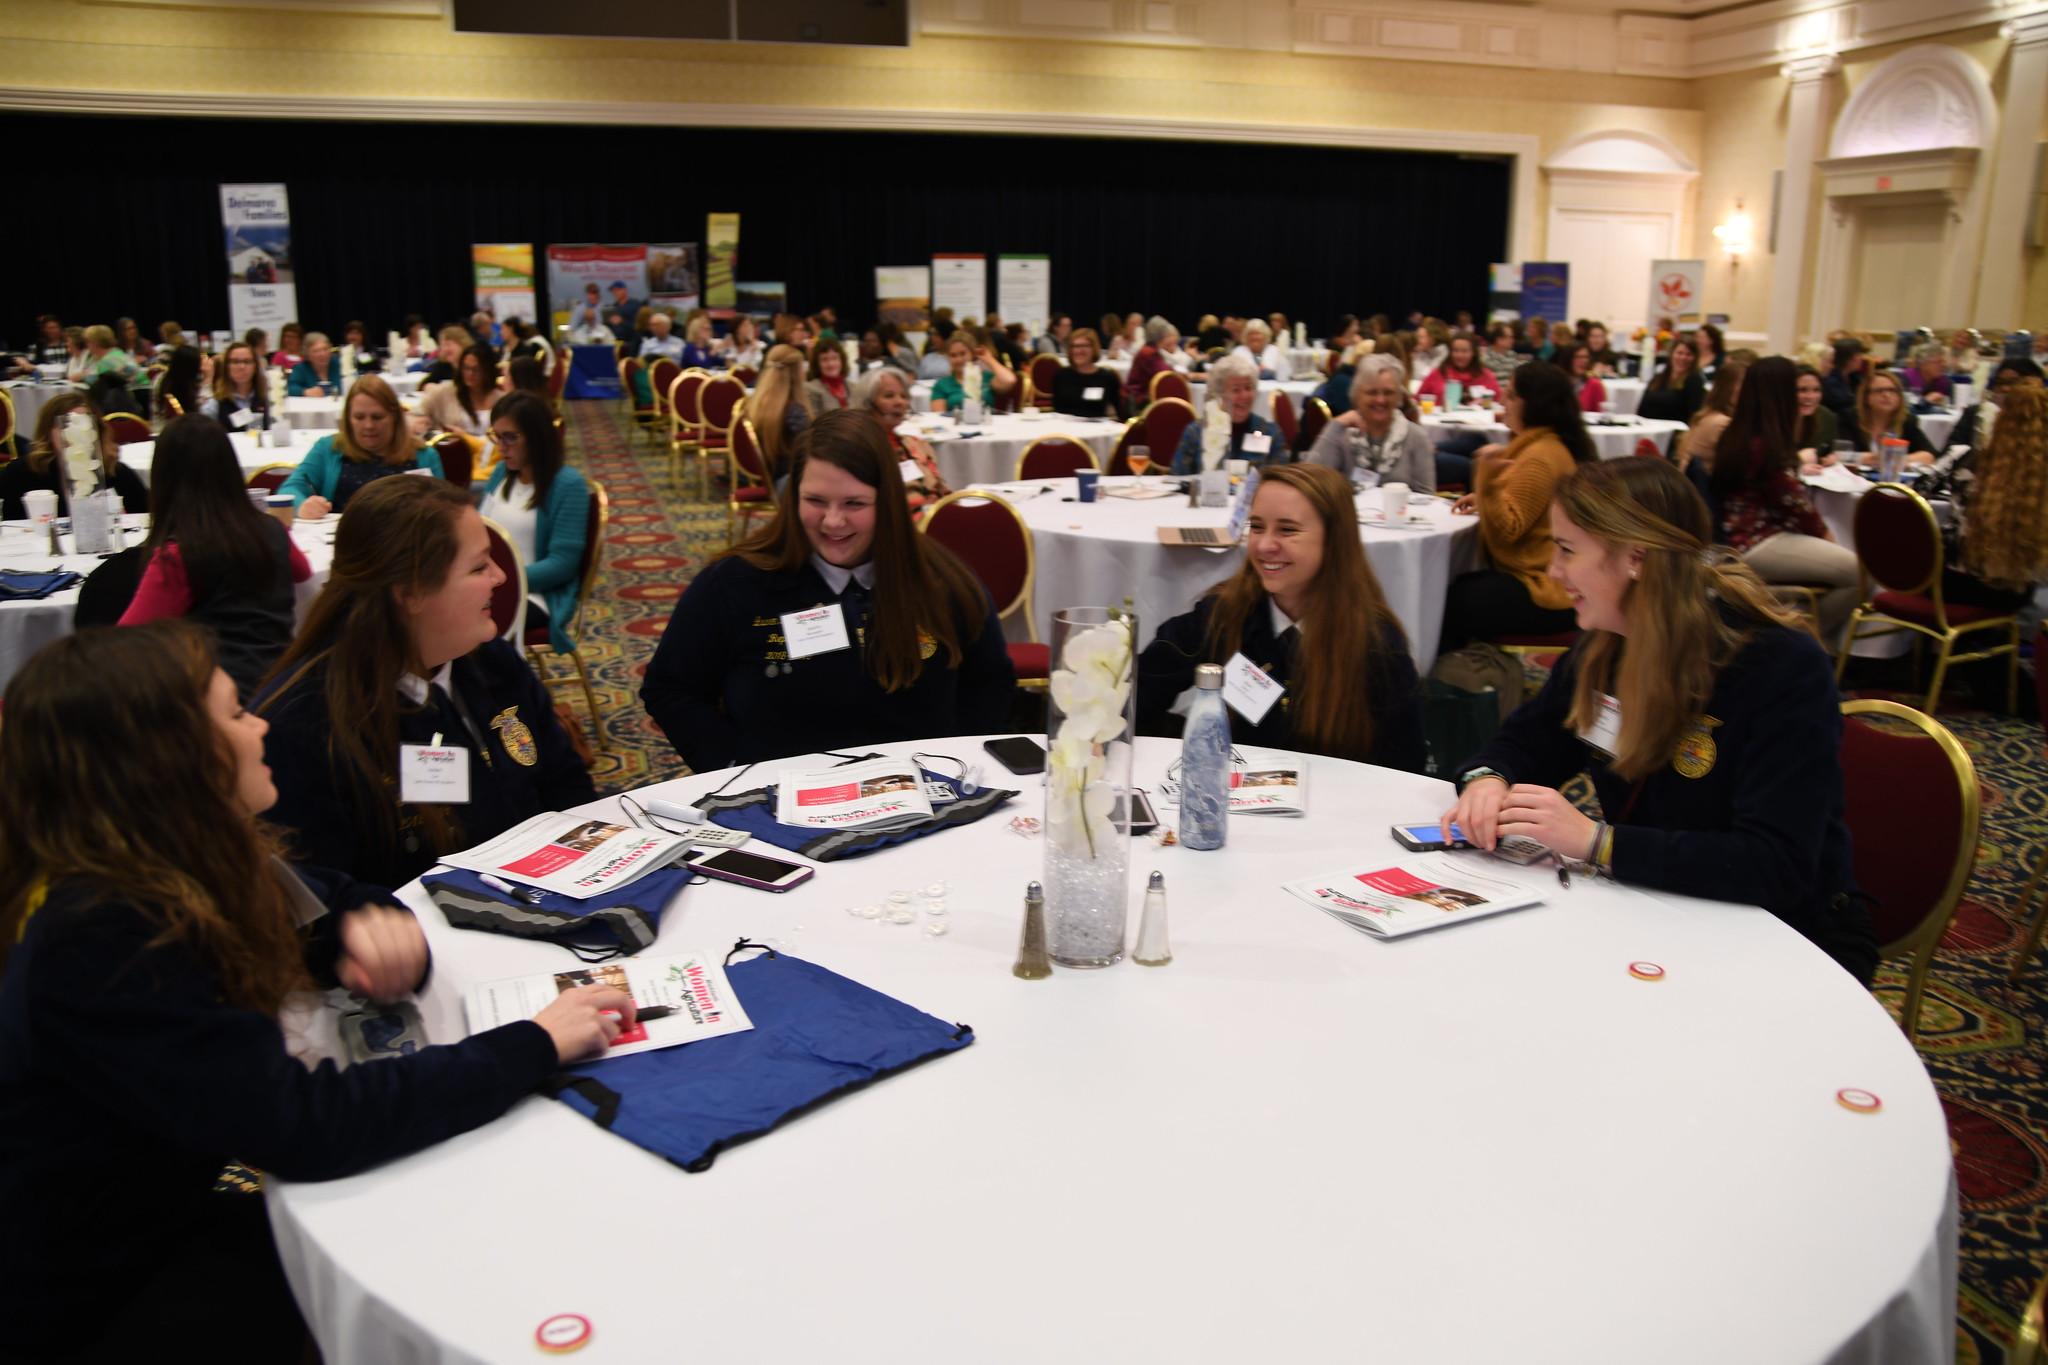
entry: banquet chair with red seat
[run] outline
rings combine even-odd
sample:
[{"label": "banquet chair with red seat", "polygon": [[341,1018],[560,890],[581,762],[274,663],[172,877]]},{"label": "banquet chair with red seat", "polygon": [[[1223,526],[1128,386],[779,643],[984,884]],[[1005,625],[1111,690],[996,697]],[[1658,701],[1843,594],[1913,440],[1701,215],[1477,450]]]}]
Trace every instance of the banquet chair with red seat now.
[{"label": "banquet chair with red seat", "polygon": [[646,369],[644,362],[639,357],[624,357],[620,363],[620,378],[625,397],[629,404],[634,428],[644,433],[651,433],[658,429],[659,406],[650,393],[649,397],[643,400],[640,387],[635,381]]},{"label": "banquet chair with red seat", "polygon": [[1299,439],[1295,446],[1296,451],[1305,454],[1314,444],[1322,432],[1333,419],[1328,405],[1321,398],[1312,396],[1305,401],[1301,418]]},{"label": "banquet chair with red seat", "polygon": [[690,368],[681,372],[671,384],[668,400],[670,418],[669,441],[672,473],[680,484],[682,470],[689,457],[696,453],[701,437],[703,420],[699,398],[703,384],[710,374],[700,368]]},{"label": "banquet chair with red seat", "polygon": [[1159,398],[1148,405],[1143,414],[1145,438],[1143,442],[1149,449],[1155,464],[1170,468],[1184,430],[1198,419],[1193,405],[1184,399]]},{"label": "banquet chair with red seat", "polygon": [[292,462],[276,462],[260,466],[249,475],[246,485],[248,490],[273,493],[279,490],[297,468],[297,464]]},{"label": "banquet chair with red seat", "polygon": [[1020,454],[1014,476],[1017,481],[1065,478],[1085,469],[1100,470],[1098,459],[1089,447],[1070,436],[1054,434],[1031,441]]},{"label": "banquet chair with red seat", "polygon": [[550,401],[559,409],[573,363],[573,356],[571,350],[565,346],[555,352],[555,361],[547,376],[547,385]]},{"label": "banquet chair with red seat", "polygon": [[[566,635],[592,597],[602,561],[602,549],[608,518],[608,496],[604,485],[596,479],[587,479],[590,495],[586,516],[586,538],[578,572],[579,588],[575,607],[562,626]],[[556,683],[544,662],[558,652],[554,647],[549,627],[535,621],[525,629],[522,643],[535,674],[551,689]],[[573,662],[587,708],[595,747],[602,751],[610,748],[580,645],[574,642],[568,653]]]},{"label": "banquet chair with red seat", "polygon": [[1285,391],[1275,390],[1272,396],[1272,408],[1273,420],[1280,430],[1288,450],[1295,450],[1300,429],[1290,396]]},{"label": "banquet chair with red seat", "polygon": [[1575,629],[1552,633],[1517,633],[1503,634],[1485,642],[1511,655],[1544,657],[1564,654],[1577,642],[1580,632]]},{"label": "banquet chair with red seat", "polygon": [[655,400],[656,416],[657,429],[666,430],[670,428],[669,395],[673,384],[682,372],[682,367],[672,360],[663,357],[655,360],[648,368],[650,388]]},{"label": "banquet chair with red seat", "polygon": [[775,509],[772,479],[751,420],[742,415],[732,428],[731,446],[733,477],[728,502],[728,545],[736,540],[736,531],[746,530],[755,516],[772,515]]},{"label": "banquet chair with red seat", "polygon": [[441,462],[444,479],[460,488],[468,489],[472,483],[475,451],[468,438],[458,432],[445,432],[433,441],[433,448]]},{"label": "banquet chair with red seat", "polygon": [[509,638],[524,619],[524,607],[527,600],[526,573],[524,563],[503,527],[489,518],[483,518],[488,537],[490,558],[503,574],[503,581],[493,589],[490,601],[491,618],[498,638]]},{"label": "banquet chair with red seat", "polygon": [[1172,398],[1187,402],[1192,406],[1192,387],[1184,376],[1172,370],[1161,370],[1153,375],[1149,383],[1148,402],[1166,398]]},{"label": "banquet chair with red seat", "polygon": [[1036,355],[1031,359],[1027,372],[1032,404],[1040,410],[1052,410],[1054,385],[1061,366],[1058,357],[1051,355]]},{"label": "banquet chair with red seat", "polygon": [[[1943,596],[1944,545],[1933,509],[1917,492],[1896,483],[1872,485],[1858,501],[1854,516],[1856,551],[1862,573],[1863,602],[1852,613],[1837,662],[1838,685],[1856,642],[1906,632],[1937,644],[1937,660],[1922,709],[1936,712],[1949,667],[2005,655],[2008,661],[2006,710],[2009,715],[2017,704],[2019,616],[1996,608],[1946,603]],[[1965,637],[1982,632],[2000,632],[2004,640],[1963,654],[1955,651]]]},{"label": "banquet chair with red seat", "polygon": [[1843,703],[1842,765],[1845,821],[1850,832],[1854,881],[1867,897],[1881,959],[1910,958],[1900,1022],[1909,1040],[1917,1040],[1923,996],[1934,954],[1969,881],[1976,857],[1979,825],[1979,787],[1971,759],[1951,732],[1928,714],[1885,700],[1859,700]]},{"label": "banquet chair with red seat", "polygon": [[[1104,468],[1106,474],[1112,476],[1125,476],[1133,473],[1128,460],[1128,450],[1135,445],[1144,445],[1144,422],[1142,416],[1134,416],[1125,422],[1123,429]],[[1158,463],[1158,457],[1153,455],[1154,464]]]},{"label": "banquet chair with red seat", "polygon": [[4,390],[0,390],[0,466],[15,457],[14,442],[17,426],[16,411],[12,400]]},{"label": "banquet chair with red seat", "polygon": [[966,490],[949,494],[927,507],[918,528],[961,558],[989,592],[1001,620],[1022,611],[1029,640],[1007,643],[1007,650],[1020,687],[1043,691],[1049,684],[1050,648],[1038,641],[1031,601],[1035,572],[1035,556],[1031,531],[1013,505],[993,492]]},{"label": "banquet chair with red seat", "polygon": [[144,418],[132,413],[112,412],[102,418],[104,430],[109,433],[117,446],[122,446],[150,441],[154,438],[149,424]]},{"label": "banquet chair with red seat", "polygon": [[697,395],[701,424],[698,442],[698,461],[700,476],[700,496],[709,499],[711,461],[727,459],[731,438],[731,431],[747,392],[736,377],[728,375],[709,375]]},{"label": "banquet chair with red seat", "polygon": [[759,376],[756,367],[740,366],[730,371],[731,376],[736,379],[746,388],[750,391],[756,385]]}]

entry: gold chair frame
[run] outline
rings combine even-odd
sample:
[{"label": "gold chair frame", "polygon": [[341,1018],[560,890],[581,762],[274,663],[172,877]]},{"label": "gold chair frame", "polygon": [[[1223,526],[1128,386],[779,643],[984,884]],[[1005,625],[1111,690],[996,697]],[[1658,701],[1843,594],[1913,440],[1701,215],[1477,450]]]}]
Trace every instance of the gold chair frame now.
[{"label": "gold chair frame", "polygon": [[1042,444],[1059,441],[1074,445],[1087,455],[1093,468],[1100,474],[1103,466],[1102,459],[1086,442],[1065,433],[1053,432],[1032,440],[1020,452],[1013,473],[1013,481],[1021,481],[1025,479],[1024,469],[1032,451]]},{"label": "gold chair frame", "polygon": [[2048,1324],[2044,1324],[2044,1316],[2048,1316],[2048,1274],[2044,1274],[2023,1309],[2017,1324],[2012,1350],[2007,1355],[2007,1365],[2038,1365],[2043,1358],[2042,1351],[2044,1342],[2048,1342]]},{"label": "gold chair frame", "polygon": [[[1170,375],[1180,378],[1189,388],[1191,394],[1193,385],[1190,379],[1169,367],[1155,372],[1148,382],[1146,399],[1148,404],[1159,399],[1158,387],[1161,380]],[[1188,401],[1192,404],[1189,398],[1180,401]]]},{"label": "gold chair frame", "polygon": [[274,470],[281,470],[295,471],[299,466],[294,462],[283,461],[266,463],[258,467],[250,473],[245,481],[245,488],[251,488],[255,486],[255,481],[259,476]]},{"label": "gold chair frame", "polygon": [[[967,489],[950,493],[925,507],[917,522],[919,534],[929,534],[932,523],[941,509],[953,502],[974,499],[992,502],[1007,512],[1022,532],[1026,559],[1024,579],[1017,594],[1007,605],[998,605],[997,615],[1000,622],[1019,610],[1023,612],[1029,643],[1042,643],[1037,635],[1033,605],[1036,571],[1035,539],[1029,525],[1013,503],[994,491]],[[1049,690],[1049,679],[1017,680],[1017,687],[1031,691]]]},{"label": "gold chair frame", "polygon": [[18,415],[11,398],[4,389],[0,389],[0,414],[4,414],[4,436],[0,436],[0,466],[15,458],[13,448],[15,441],[19,438]]},{"label": "gold chair frame", "polygon": [[[697,426],[697,460],[699,475],[700,499],[710,501],[711,464],[715,457],[724,459],[729,472],[731,468],[730,446],[732,429],[742,418],[742,410],[750,394],[742,384],[742,393],[734,402],[731,421],[724,427],[715,426],[704,412],[703,392],[709,385],[732,377],[708,371],[705,384],[699,387],[695,396],[699,419]],[[725,446],[714,448],[707,444],[707,439],[714,431],[724,437]]]},{"label": "gold chair frame", "polygon": [[[600,481],[586,477],[591,496],[597,505],[598,513],[594,534],[595,543],[590,547],[590,559],[579,588],[576,608],[562,625],[565,632],[573,625],[592,596],[603,562],[602,545],[609,514],[608,494]],[[574,664],[589,715],[594,744],[599,751],[610,752],[609,740],[602,728],[598,707],[579,642],[574,643],[568,653]],[[537,675],[551,692],[556,683],[543,661],[559,653],[551,644],[545,654],[522,639],[520,643]],[[521,568],[522,601],[525,601],[523,562]]]},{"label": "gold chair frame", "polygon": [[685,416],[675,396],[685,378],[694,375],[699,377],[698,393],[704,380],[712,374],[701,367],[687,367],[671,383],[667,401],[670,418],[670,439],[671,473],[680,489],[684,470],[691,456],[698,451],[702,435],[701,404],[695,401],[696,395],[692,394],[692,401],[697,410],[695,421]]},{"label": "gold chair frame", "polygon": [[737,495],[742,488],[754,486],[755,478],[734,455],[730,456],[732,476],[728,497],[728,546],[736,542],[736,529],[749,528],[755,515],[775,515],[774,484],[755,427],[745,412],[748,400],[744,399],[736,407],[731,450],[736,450],[738,433],[743,429],[755,452],[762,457],[763,472],[760,481],[768,495],[765,504],[752,502],[742,503]]}]

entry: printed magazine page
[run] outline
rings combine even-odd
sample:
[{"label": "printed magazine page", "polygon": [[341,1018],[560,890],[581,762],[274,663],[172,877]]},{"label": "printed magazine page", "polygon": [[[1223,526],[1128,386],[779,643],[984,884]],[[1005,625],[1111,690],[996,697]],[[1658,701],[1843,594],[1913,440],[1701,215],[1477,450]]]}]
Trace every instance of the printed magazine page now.
[{"label": "printed magazine page", "polygon": [[777,774],[777,820],[786,825],[832,829],[902,826],[928,819],[933,812],[915,762],[909,759],[878,759],[819,771],[784,769]]},{"label": "printed magazine page", "polygon": [[1382,937],[1392,937],[1540,903],[1541,894],[1520,883],[1490,876],[1447,854],[1428,854],[1378,866],[1354,867],[1285,884],[1283,889],[1357,929]]},{"label": "printed magazine page", "polygon": [[683,836],[642,829],[585,816],[545,812],[474,848],[441,858],[449,866],[497,876],[581,900],[618,889],[673,861],[690,842]]},{"label": "printed magazine page", "polygon": [[472,1034],[535,1016],[564,991],[591,984],[626,991],[639,1011],[666,1010],[666,1015],[636,1021],[635,1028],[622,1032],[601,1059],[681,1045],[725,1034],[751,1030],[753,1025],[733,993],[717,956],[699,952],[663,957],[637,957],[483,984],[466,992],[465,1005]]},{"label": "printed magazine page", "polygon": [[1305,815],[1307,803],[1307,759],[1301,755],[1247,748],[1238,751],[1240,760],[1233,763],[1230,777],[1229,814]]}]

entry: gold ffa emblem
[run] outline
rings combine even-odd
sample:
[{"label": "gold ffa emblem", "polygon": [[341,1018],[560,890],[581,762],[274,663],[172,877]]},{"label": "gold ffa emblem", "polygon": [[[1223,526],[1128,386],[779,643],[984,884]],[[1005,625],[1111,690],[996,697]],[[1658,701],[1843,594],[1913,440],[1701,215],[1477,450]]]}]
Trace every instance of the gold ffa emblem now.
[{"label": "gold ffa emblem", "polygon": [[490,728],[498,733],[502,746],[513,760],[523,766],[536,766],[538,758],[537,745],[529,728],[517,715],[518,708],[514,706],[504,710],[491,721]]},{"label": "gold ffa emblem", "polygon": [[1698,726],[1679,741],[1672,765],[1680,775],[1690,779],[1697,779],[1705,776],[1713,769],[1719,752],[1711,731],[1722,723],[1712,716],[1703,716]]},{"label": "gold ffa emblem", "polygon": [[934,637],[920,630],[918,635],[920,660],[929,660],[934,656],[937,650],[937,643]]}]

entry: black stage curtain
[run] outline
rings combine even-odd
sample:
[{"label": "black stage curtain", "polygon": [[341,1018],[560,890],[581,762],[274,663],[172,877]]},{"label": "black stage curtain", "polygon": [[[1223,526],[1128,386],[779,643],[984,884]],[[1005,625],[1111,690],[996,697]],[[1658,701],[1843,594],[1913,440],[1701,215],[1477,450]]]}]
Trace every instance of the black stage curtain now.
[{"label": "black stage curtain", "polygon": [[1189,331],[1202,312],[1286,313],[1322,333],[1340,312],[1485,316],[1489,263],[1506,257],[1511,168],[1507,159],[1315,146],[951,134],[573,126],[305,122],[0,115],[0,135],[18,154],[0,295],[0,338],[25,345],[35,314],[55,310],[69,324],[135,316],[149,336],[164,318],[204,331],[228,326],[218,184],[283,180],[289,191],[299,307],[307,326],[336,332],[351,317],[367,321],[374,339],[416,310],[435,326],[471,311],[470,244],[531,241],[542,260],[548,243],[703,241],[708,211],[741,213],[740,279],[785,281],[795,310],[834,304],[846,325],[872,318],[875,266],[926,263],[933,252],[984,251],[990,258],[990,306],[1000,252],[1050,254],[1053,304],[1091,325],[1105,311],[1161,312]]}]

